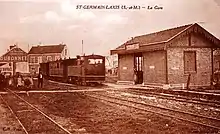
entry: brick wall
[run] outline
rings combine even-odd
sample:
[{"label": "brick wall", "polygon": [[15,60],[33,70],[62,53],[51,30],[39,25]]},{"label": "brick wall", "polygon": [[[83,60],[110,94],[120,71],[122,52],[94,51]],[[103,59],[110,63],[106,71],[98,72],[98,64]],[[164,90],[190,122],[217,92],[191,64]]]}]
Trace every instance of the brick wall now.
[{"label": "brick wall", "polygon": [[[211,52],[211,48],[212,44],[206,39],[202,36],[197,34],[192,34],[190,40],[188,34],[180,38],[177,38],[168,44],[170,47],[167,48],[167,64],[168,70],[166,70],[166,53],[165,51],[143,52],[143,79],[145,84],[151,83],[155,83],[166,84],[166,73],[168,73],[168,84],[186,84],[187,82],[188,74],[184,72],[184,51],[196,51],[196,72],[191,74],[191,78],[190,85],[199,86],[209,86],[211,82],[212,69]],[[119,80],[124,81],[133,81],[133,77],[134,73],[133,69],[134,63],[134,54],[128,54],[126,55],[119,55]],[[191,45],[189,48],[189,42],[191,40]],[[218,65],[214,65],[214,70],[216,67]]]},{"label": "brick wall", "polygon": [[[167,55],[168,61],[168,82],[171,84],[176,84],[185,83],[187,82],[188,74],[185,74],[184,71],[184,51],[196,51],[196,60],[197,72],[191,74],[191,85],[201,85],[206,86],[210,85],[211,75],[212,73],[212,69],[211,64],[212,66],[211,59],[211,49],[209,48],[168,48],[167,53],[169,54]],[[192,46],[210,46],[209,42],[203,39],[202,37],[193,35],[191,38],[192,42],[191,41]],[[186,37],[182,37],[184,38],[179,39],[178,42],[172,42],[173,45],[177,44],[181,44],[187,46],[189,45],[187,43],[186,45],[188,38]]]},{"label": "brick wall", "polygon": [[218,70],[220,70],[220,50],[216,50],[212,53],[214,53],[214,57],[213,55],[214,61],[213,60],[214,63],[214,72]]},{"label": "brick wall", "polygon": [[156,52],[151,52],[143,53],[143,60],[144,58],[143,64],[144,62],[143,76],[144,82],[145,84],[150,83],[161,83],[165,84],[166,82],[166,72],[165,55],[165,51],[154,51]]},{"label": "brick wall", "polygon": [[134,78],[133,74],[134,76],[134,69],[133,71],[134,63],[134,55],[132,54],[128,54],[130,55],[120,55],[118,56],[119,60],[119,80],[122,81],[131,81],[135,80],[132,78]]},{"label": "brick wall", "polygon": [[187,82],[188,74],[185,74],[184,71],[184,62],[183,58],[184,54],[182,53],[185,51],[196,51],[196,55],[197,71],[196,73],[192,73],[191,82],[194,85],[209,85],[212,71],[211,73],[211,49],[209,48],[171,48],[169,49],[168,50],[168,80],[170,84],[174,84],[185,83]]},{"label": "brick wall", "polygon": [[173,41],[171,41],[168,45],[171,47],[179,47],[188,46],[188,36],[186,35],[182,36],[184,37],[178,38],[174,38]]}]

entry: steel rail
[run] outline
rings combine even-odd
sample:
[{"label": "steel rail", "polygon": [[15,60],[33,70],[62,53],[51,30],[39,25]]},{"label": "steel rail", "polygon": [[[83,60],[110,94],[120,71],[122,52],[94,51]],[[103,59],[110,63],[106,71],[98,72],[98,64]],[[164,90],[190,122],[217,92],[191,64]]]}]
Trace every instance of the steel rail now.
[{"label": "steel rail", "polygon": [[151,110],[143,108],[142,108],[135,106],[126,104],[113,101],[112,101],[105,99],[99,97],[102,96],[108,98],[115,99],[120,101],[129,102],[135,104],[151,107],[157,108],[159,109],[166,110],[174,112],[178,112],[182,114],[193,116],[197,116],[198,117],[207,119],[211,120],[215,120],[220,121],[220,119],[208,117],[203,116],[194,114],[192,113],[185,112],[171,109],[160,107],[148,104],[141,103],[129,100],[121,99],[122,98],[113,97],[105,95],[94,93],[99,96],[97,97],[93,95],[87,95],[93,98],[106,101],[112,103],[119,105],[121,105],[134,108],[140,110],[153,113],[156,114],[162,115],[165,116],[174,118],[189,122],[196,124],[197,124],[211,128],[217,129],[220,130],[220,127],[207,124],[196,121],[191,120],[184,118],[179,117],[167,114],[158,112]]},{"label": "steel rail", "polygon": [[18,122],[20,126],[21,126],[25,133],[25,134],[29,134],[28,133],[26,129],[17,116],[7,102],[2,96],[1,94],[0,96],[2,100],[11,112],[14,116]]},{"label": "steel rail", "polygon": [[[120,100],[124,101],[128,101],[129,102],[143,105],[148,106],[149,106],[162,109],[164,110],[168,110],[181,113],[190,115],[195,116],[202,118],[206,118],[212,120],[220,121],[220,119],[211,117],[206,117],[201,115],[193,114],[195,113],[186,112],[178,110],[167,108],[157,106],[149,104],[146,104],[134,101],[123,99],[115,97],[105,95],[101,94],[97,94],[105,97],[107,97]],[[96,94],[98,93],[93,93]]]},{"label": "steel rail", "polygon": [[[168,95],[160,93],[151,93],[153,92],[149,93],[144,91],[136,90],[136,91],[134,90],[132,91],[127,92],[130,93],[128,92],[134,93],[132,92],[137,93],[139,93],[137,94],[144,95],[140,93],[142,93],[146,94],[151,95],[165,99],[164,98],[171,100],[175,100],[183,102],[191,103],[195,104],[199,104],[209,106],[216,107],[220,108],[220,104],[219,106],[220,102],[219,104],[215,104],[219,102],[214,101],[208,101],[196,99],[191,98],[193,99],[189,100],[188,100],[189,98],[181,96],[177,96],[176,94],[176,96],[172,94],[168,94]],[[175,98],[170,98],[170,97],[174,97]]]},{"label": "steel rail", "polygon": [[10,92],[18,98],[24,102],[37,111],[49,120],[57,126],[68,134],[73,134],[70,132],[59,124],[54,120],[43,112],[36,107],[34,106],[24,99],[9,89],[5,89]]}]

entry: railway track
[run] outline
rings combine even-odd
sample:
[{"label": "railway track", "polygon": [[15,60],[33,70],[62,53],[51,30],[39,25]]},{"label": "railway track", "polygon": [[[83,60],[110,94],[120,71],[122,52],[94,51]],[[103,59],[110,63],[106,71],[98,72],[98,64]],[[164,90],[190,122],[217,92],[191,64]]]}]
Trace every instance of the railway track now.
[{"label": "railway track", "polygon": [[132,108],[146,112],[154,113],[155,114],[173,118],[177,119],[191,123],[211,129],[215,132],[220,132],[220,119],[210,117],[199,115],[193,113],[181,111],[173,109],[157,106],[139,102],[126,99],[123,99],[118,97],[105,95],[98,93],[94,93],[87,95],[95,99],[97,99],[105,102],[112,103],[118,105],[125,106],[131,108]]},{"label": "railway track", "polygon": [[150,95],[150,96],[159,98],[164,99],[172,100],[176,101],[185,102],[189,103],[202,105],[206,106],[217,107],[215,108],[220,108],[220,102],[218,101],[213,101],[207,100],[196,98],[191,98],[178,95],[168,94],[162,93],[158,93],[143,91],[134,89],[132,90],[128,89],[130,90],[127,90],[126,92],[134,94],[132,93],[135,93],[137,95]]},{"label": "railway track", "polygon": [[24,133],[27,134],[43,133],[46,134],[71,134],[68,130],[64,128],[59,124],[42,111],[38,109],[38,108],[31,104],[27,101],[14,92],[8,89],[7,88],[8,94],[2,95],[0,95],[1,98],[6,105],[13,114],[23,129]]}]

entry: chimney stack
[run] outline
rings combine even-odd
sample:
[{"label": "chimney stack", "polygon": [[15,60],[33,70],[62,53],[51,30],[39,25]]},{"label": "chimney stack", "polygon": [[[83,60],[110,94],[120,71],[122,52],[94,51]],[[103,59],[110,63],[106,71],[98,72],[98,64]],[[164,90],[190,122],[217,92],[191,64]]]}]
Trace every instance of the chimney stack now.
[{"label": "chimney stack", "polygon": [[15,45],[11,45],[10,48],[10,50],[14,48],[15,47],[17,46]]}]

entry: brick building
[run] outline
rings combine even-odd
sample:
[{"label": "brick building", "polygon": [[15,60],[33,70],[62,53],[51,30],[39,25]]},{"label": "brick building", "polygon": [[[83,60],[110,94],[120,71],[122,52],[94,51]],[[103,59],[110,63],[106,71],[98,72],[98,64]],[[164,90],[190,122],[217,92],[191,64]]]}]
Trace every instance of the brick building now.
[{"label": "brick building", "polygon": [[15,72],[26,73],[30,72],[29,71],[27,59],[28,59],[27,56],[28,54],[16,45],[12,45],[12,47],[11,45],[7,52],[0,57],[0,70],[3,72],[8,73],[15,74]]},{"label": "brick building", "polygon": [[137,78],[136,83],[143,84],[150,84],[176,86],[182,86],[186,85],[189,74],[191,74],[190,82],[190,86],[210,86],[213,74],[219,67],[220,60],[216,58],[219,54],[220,40],[218,39],[198,24],[196,23],[165,30],[158,32],[140,36],[135,37],[113,50],[111,50],[111,54],[118,54],[119,68],[119,80],[122,81],[133,82],[136,74]]},{"label": "brick building", "polygon": [[31,48],[28,54],[29,60],[29,65],[30,73],[38,73],[39,71],[40,63],[46,62],[49,61],[55,61],[61,59],[67,58],[68,56],[67,46],[64,44],[60,44],[58,45],[54,45],[34,46]]}]

